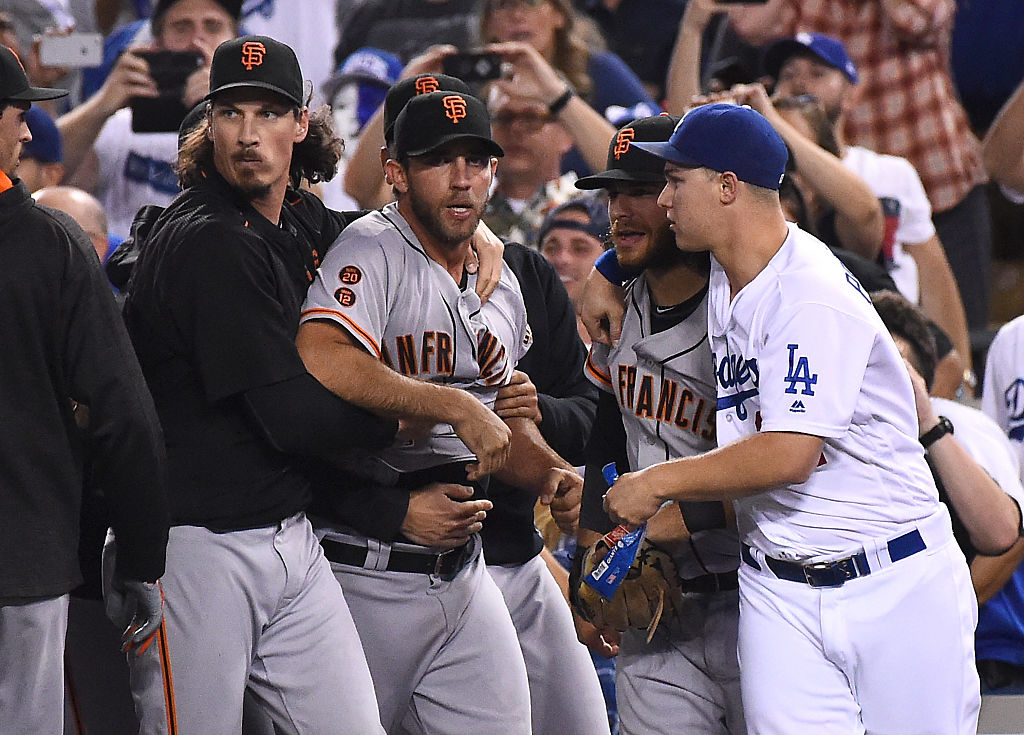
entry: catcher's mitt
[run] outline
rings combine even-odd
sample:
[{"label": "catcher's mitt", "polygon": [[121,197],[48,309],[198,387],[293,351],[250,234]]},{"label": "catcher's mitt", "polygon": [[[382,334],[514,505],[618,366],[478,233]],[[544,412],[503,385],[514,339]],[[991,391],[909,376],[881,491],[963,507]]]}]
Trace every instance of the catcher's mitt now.
[{"label": "catcher's mitt", "polygon": [[624,631],[631,628],[647,630],[647,642],[651,640],[664,613],[675,615],[682,609],[683,601],[676,564],[668,553],[645,538],[642,541],[632,565],[611,599],[607,600],[587,583],[586,578],[605,556],[610,548],[603,539],[577,554],[572,583],[572,602],[577,611],[583,618],[597,627]]}]

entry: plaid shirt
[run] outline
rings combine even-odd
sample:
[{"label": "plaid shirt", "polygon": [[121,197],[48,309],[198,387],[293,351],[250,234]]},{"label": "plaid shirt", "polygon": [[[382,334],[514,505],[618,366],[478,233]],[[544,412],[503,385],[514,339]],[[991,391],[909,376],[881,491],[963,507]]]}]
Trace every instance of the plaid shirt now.
[{"label": "plaid shirt", "polygon": [[954,0],[783,0],[773,28],[758,31],[759,40],[792,35],[800,31],[813,31],[840,38],[858,69],[860,81],[856,88],[855,106],[848,113],[844,134],[849,142],[879,152],[905,157],[916,167],[935,212],[946,211],[962,201],[970,190],[987,180],[978,139],[974,136],[953,87],[949,65],[949,49],[955,5]]}]

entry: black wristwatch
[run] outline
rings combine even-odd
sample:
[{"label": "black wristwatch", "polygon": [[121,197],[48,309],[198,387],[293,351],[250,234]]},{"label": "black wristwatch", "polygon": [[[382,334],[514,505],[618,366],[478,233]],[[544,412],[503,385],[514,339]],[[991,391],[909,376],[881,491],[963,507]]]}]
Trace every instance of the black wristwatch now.
[{"label": "black wristwatch", "polygon": [[945,435],[954,433],[954,427],[950,419],[944,416],[938,416],[939,420],[937,424],[924,434],[920,436],[919,441],[926,450],[933,444]]}]

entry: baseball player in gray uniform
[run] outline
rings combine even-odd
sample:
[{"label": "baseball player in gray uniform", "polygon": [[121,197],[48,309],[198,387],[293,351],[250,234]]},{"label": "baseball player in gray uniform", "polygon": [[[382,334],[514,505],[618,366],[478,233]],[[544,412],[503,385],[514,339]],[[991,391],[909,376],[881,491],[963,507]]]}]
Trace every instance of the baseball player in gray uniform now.
[{"label": "baseball player in gray uniform", "polygon": [[[501,149],[491,138],[486,107],[470,95],[441,91],[412,98],[395,122],[395,157],[386,164],[396,190],[398,201],[353,223],[332,247],[308,293],[297,342],[307,366],[326,386],[361,406],[430,427],[373,454],[367,463],[376,477],[394,475],[396,483],[413,488],[432,481],[472,484],[478,498],[485,492],[484,476],[502,468],[511,446],[517,459],[500,476],[549,497],[580,482],[572,471],[548,468],[560,464],[529,420],[514,420],[515,433],[490,410],[500,387],[510,381],[516,361],[529,349],[530,337],[518,282],[506,266],[491,299],[482,306],[463,265],[470,238],[478,223]],[[346,595],[366,651],[384,726],[390,733],[530,733],[530,701],[525,667],[513,624],[498,588],[486,573],[477,534],[455,548],[417,542],[418,536],[406,532],[406,542],[387,543],[327,521],[318,527],[325,553]],[[396,631],[412,633],[396,641]]]},{"label": "baseball player in gray uniform", "polygon": [[[582,550],[614,526],[600,506],[607,486],[600,472],[603,464],[617,458],[620,471],[642,469],[663,460],[703,453],[715,446],[715,382],[707,329],[708,254],[680,252],[657,199],[665,183],[663,162],[633,145],[637,141],[667,141],[679,118],[660,116],[639,119],[619,129],[609,148],[606,171],[578,180],[577,188],[607,190],[612,239],[620,265],[643,271],[626,287],[626,307],[620,339],[614,347],[593,343],[585,373],[602,390],[588,457],[579,539]],[[648,539],[670,551],[678,566],[685,603],[682,614],[662,624],[649,644],[643,631],[630,629],[622,634],[616,670],[616,690],[621,732],[625,735],[685,733],[732,734],[745,733],[736,650],[738,615],[738,539],[721,502],[673,504],[660,511],[649,526]],[[601,631],[603,636],[615,638],[615,631]]]}]

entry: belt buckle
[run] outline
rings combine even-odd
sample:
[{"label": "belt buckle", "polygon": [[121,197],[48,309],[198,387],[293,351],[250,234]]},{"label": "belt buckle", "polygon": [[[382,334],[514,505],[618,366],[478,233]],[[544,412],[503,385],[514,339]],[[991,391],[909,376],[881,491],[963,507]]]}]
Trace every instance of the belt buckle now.
[{"label": "belt buckle", "polygon": [[814,588],[823,587],[841,586],[845,580],[842,580],[837,583],[825,584],[819,584],[814,577],[814,573],[828,571],[834,574],[835,570],[835,562],[818,562],[801,566],[805,581],[810,586]]},{"label": "belt buckle", "polygon": [[433,576],[442,576],[442,566],[443,566],[445,557],[454,552],[458,549],[447,549],[436,555]]}]

